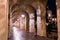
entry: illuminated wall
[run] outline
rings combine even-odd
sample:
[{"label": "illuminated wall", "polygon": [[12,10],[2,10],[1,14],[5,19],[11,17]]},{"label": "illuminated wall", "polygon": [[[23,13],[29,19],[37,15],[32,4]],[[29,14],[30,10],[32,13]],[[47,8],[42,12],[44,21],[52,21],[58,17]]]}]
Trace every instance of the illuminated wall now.
[{"label": "illuminated wall", "polygon": [[7,34],[8,30],[8,23],[7,25],[8,19],[8,5],[7,7],[8,3],[7,0],[0,0],[0,40],[7,40],[8,32]]},{"label": "illuminated wall", "polygon": [[58,40],[60,40],[60,0],[56,0],[57,10],[57,21],[58,33]]},{"label": "illuminated wall", "polygon": [[29,14],[29,32],[31,32],[35,33],[35,29],[34,26],[35,28],[34,24],[35,26],[34,16],[35,18],[34,13],[30,13],[32,14]]}]

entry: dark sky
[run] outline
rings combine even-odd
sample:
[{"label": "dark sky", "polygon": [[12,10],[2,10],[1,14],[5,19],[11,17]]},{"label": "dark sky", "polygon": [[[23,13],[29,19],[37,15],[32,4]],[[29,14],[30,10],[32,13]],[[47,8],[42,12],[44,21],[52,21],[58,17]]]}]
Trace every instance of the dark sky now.
[{"label": "dark sky", "polygon": [[52,14],[56,16],[56,0],[48,0],[47,5],[50,10],[52,10]]}]

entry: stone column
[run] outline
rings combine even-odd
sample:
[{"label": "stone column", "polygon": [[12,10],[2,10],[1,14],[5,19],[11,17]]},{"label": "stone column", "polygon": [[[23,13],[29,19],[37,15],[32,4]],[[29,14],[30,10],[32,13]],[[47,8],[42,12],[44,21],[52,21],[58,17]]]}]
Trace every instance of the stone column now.
[{"label": "stone column", "polygon": [[57,10],[57,21],[58,33],[58,40],[60,40],[60,8],[58,9]]},{"label": "stone column", "polygon": [[[40,19],[39,20],[40,20],[40,23],[37,23],[37,35],[40,35],[40,36],[46,36],[46,9],[45,9],[45,4],[41,3],[39,5],[40,8],[39,9],[38,13],[41,14],[39,15],[40,16]],[[38,19],[38,18],[37,19]],[[38,21],[38,20],[37,20]],[[39,26],[38,26],[39,25]]]},{"label": "stone column", "polygon": [[8,34],[8,10],[7,7],[8,9],[7,3],[8,5],[7,0],[0,0],[0,40],[7,40]]},{"label": "stone column", "polygon": [[58,40],[60,40],[60,0],[56,0],[57,10],[57,21],[58,33]]},{"label": "stone column", "polygon": [[46,36],[46,9],[45,9],[47,1],[43,1],[45,2],[43,5],[43,2],[37,1],[32,4],[32,5],[35,9],[36,7],[37,14],[41,14],[37,16],[41,16],[39,17],[41,18],[37,18],[37,22],[38,20],[38,19],[41,21],[36,23],[38,24],[36,25],[38,25],[37,28],[37,35],[42,36]]},{"label": "stone column", "polygon": [[41,36],[46,36],[46,10],[44,5],[42,3],[43,6],[41,8]]}]

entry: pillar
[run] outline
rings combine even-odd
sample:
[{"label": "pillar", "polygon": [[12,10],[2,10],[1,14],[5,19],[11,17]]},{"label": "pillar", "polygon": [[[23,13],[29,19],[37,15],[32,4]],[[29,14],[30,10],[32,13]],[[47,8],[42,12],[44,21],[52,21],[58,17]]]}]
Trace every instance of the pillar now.
[{"label": "pillar", "polygon": [[40,18],[37,18],[37,35],[42,36],[46,36],[46,8],[45,10],[47,1],[45,0],[44,2],[38,1],[36,1],[33,3],[32,4],[33,7],[36,8],[37,14],[39,15],[36,15]]},{"label": "pillar", "polygon": [[[46,13],[45,4],[41,3],[38,5],[40,7],[38,13],[39,14],[41,14],[36,17],[40,16],[40,20],[38,17],[37,20],[38,24],[37,22],[37,35],[44,36],[46,37]],[[38,19],[41,21],[39,22],[38,23]]]},{"label": "pillar", "polygon": [[8,5],[7,7],[8,3],[7,0],[0,0],[0,40],[7,40],[8,34]]},{"label": "pillar", "polygon": [[57,21],[58,33],[58,40],[60,40],[60,0],[56,0],[57,10]]},{"label": "pillar", "polygon": [[45,36],[46,38],[46,12],[45,5],[41,4],[43,5],[41,8],[41,33],[40,31],[41,35],[39,36]]}]

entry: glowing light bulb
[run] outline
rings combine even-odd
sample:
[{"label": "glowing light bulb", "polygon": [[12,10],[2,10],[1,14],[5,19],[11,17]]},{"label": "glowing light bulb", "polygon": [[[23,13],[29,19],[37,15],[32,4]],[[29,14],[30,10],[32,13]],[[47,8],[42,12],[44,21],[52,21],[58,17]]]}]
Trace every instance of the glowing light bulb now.
[{"label": "glowing light bulb", "polygon": [[51,14],[49,12],[48,16],[51,17]]},{"label": "glowing light bulb", "polygon": [[26,16],[23,14],[20,16],[24,18]]},{"label": "glowing light bulb", "polygon": [[52,18],[52,21],[54,21],[54,18]]}]

